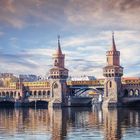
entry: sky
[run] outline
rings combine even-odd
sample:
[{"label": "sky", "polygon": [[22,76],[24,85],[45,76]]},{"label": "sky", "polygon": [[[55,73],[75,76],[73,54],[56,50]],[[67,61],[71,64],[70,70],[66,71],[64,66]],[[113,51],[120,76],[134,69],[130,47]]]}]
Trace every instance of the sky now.
[{"label": "sky", "polygon": [[0,0],[0,73],[7,72],[17,74],[32,74],[43,75],[48,74],[49,70],[52,66],[53,62],[52,59],[52,55],[55,51],[57,47],[57,36],[61,35],[61,46],[66,59],[65,66],[69,71],[69,76],[75,76],[88,75],[98,77],[102,77],[102,69],[106,64],[106,51],[110,50],[112,43],[112,31],[115,31],[115,40],[117,48],[121,53],[121,64],[124,68],[124,76],[131,77],[137,76],[140,77],[140,15],[139,17],[140,9],[140,0]]}]

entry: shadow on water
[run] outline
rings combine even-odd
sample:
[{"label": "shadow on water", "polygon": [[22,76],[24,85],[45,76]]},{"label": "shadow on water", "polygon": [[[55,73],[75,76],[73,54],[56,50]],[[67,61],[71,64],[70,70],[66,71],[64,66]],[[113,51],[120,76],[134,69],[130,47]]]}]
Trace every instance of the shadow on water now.
[{"label": "shadow on water", "polygon": [[14,108],[14,102],[8,101],[1,101],[0,104],[0,108]]},{"label": "shadow on water", "polygon": [[45,109],[46,108],[47,110],[48,106],[48,102],[44,101],[33,101],[29,103],[29,107],[34,108],[35,108],[42,109],[40,108]]}]

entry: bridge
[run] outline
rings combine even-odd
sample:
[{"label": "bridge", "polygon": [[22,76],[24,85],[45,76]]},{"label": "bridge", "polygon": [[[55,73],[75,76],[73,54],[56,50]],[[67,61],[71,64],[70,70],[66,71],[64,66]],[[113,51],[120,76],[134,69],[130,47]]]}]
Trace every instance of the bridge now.
[{"label": "bridge", "polygon": [[60,42],[60,36],[58,39],[58,46],[56,51],[54,55],[53,56],[53,66],[49,71],[49,77],[48,81],[25,82],[21,82],[18,78],[18,82],[12,83],[9,86],[0,88],[0,99],[1,97],[0,103],[5,101],[11,102],[15,102],[30,103],[40,101],[50,103],[62,106],[62,105],[67,106],[68,102],[67,97],[72,96],[92,96],[94,99],[94,95],[101,95],[103,96],[107,106],[111,102],[116,105],[119,103],[124,103],[138,102],[140,99],[140,78],[123,78],[123,67],[120,66],[120,53],[121,52],[117,51],[114,38],[114,34],[112,34],[112,46],[111,50],[107,51],[106,55],[107,59],[107,64],[103,69],[103,74],[105,78],[104,79],[82,80],[73,81],[71,80],[67,81],[68,77],[68,69],[65,68],[65,56],[62,52]]}]

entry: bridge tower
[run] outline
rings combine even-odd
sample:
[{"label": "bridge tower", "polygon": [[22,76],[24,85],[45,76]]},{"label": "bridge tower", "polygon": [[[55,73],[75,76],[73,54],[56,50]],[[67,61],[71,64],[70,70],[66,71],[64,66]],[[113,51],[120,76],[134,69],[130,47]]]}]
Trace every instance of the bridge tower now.
[{"label": "bridge tower", "polygon": [[119,104],[120,98],[118,97],[121,97],[121,78],[123,74],[123,67],[120,66],[120,51],[117,51],[114,37],[114,33],[112,33],[112,47],[110,51],[107,51],[106,55],[107,59],[107,64],[103,69],[103,74],[105,78],[104,89],[104,99],[103,106],[105,107],[109,107],[116,106],[114,107],[121,105]]},{"label": "bridge tower", "polygon": [[49,77],[50,83],[50,88],[51,88],[50,92],[51,100],[49,104],[49,106],[53,107],[57,107],[66,106],[67,102],[66,100],[67,92],[67,88],[66,81],[68,77],[68,69],[65,68],[65,56],[62,52],[60,44],[60,36],[58,36],[58,46],[56,51],[54,55],[53,53],[53,59],[54,63],[53,64],[53,68],[50,69]]}]

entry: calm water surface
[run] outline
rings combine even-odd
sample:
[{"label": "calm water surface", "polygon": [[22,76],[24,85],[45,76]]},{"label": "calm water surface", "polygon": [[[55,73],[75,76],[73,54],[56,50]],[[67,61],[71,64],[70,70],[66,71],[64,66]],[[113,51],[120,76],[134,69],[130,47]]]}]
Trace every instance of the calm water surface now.
[{"label": "calm water surface", "polygon": [[114,109],[110,110],[106,109],[102,109],[97,106],[92,107],[94,108],[75,108],[53,109],[0,109],[0,139],[9,140],[15,140],[13,139],[20,140],[60,140],[99,140],[140,140],[140,109]]}]

